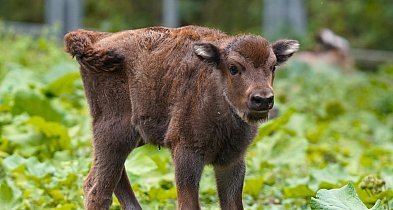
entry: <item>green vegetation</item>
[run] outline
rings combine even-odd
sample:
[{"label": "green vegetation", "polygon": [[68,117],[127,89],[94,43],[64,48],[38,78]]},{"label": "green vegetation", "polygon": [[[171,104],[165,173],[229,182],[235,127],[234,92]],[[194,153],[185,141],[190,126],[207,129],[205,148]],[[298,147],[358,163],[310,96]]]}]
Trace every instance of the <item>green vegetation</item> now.
[{"label": "green vegetation", "polygon": [[[336,194],[346,189],[356,205],[361,206],[360,199],[369,209],[379,200],[376,207],[382,208],[393,207],[393,77],[393,67],[383,66],[374,75],[358,72],[348,75],[329,66],[311,66],[295,61],[277,72],[275,85],[277,106],[280,111],[279,117],[262,125],[257,137],[247,153],[247,172],[244,190],[244,203],[247,209],[309,209],[321,201],[341,204]],[[76,62],[63,52],[62,47],[42,38],[37,39],[11,34],[0,34],[0,209],[83,209],[82,181],[89,169],[91,150],[90,119]],[[145,209],[174,209],[176,194],[173,178],[173,169],[168,150],[151,146],[144,146],[133,151],[125,165],[138,198]],[[207,166],[202,177],[200,197],[204,209],[217,209],[218,205],[212,168]],[[320,189],[339,188],[353,182],[343,190],[316,192]],[[115,199],[112,209],[119,209],[119,202]]]},{"label": "green vegetation", "polygon": [[[355,190],[352,184],[349,184],[339,189],[326,190],[324,189],[317,191],[317,198],[312,198],[311,204],[311,208],[317,210],[327,210],[331,209],[332,210],[337,209],[360,210],[368,210],[368,209],[362,202],[357,195]],[[383,210],[381,203],[379,199],[374,206],[370,210]]]}]

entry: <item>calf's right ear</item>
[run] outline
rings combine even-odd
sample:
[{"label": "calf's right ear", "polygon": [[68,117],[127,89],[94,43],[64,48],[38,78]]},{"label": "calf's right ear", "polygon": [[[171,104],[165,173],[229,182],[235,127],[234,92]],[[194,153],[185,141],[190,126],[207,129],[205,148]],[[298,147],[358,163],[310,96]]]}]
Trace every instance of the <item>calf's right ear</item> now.
[{"label": "calf's right ear", "polygon": [[271,44],[273,51],[276,56],[277,60],[277,65],[279,65],[287,61],[294,53],[298,51],[299,47],[299,42],[295,40],[290,40],[282,39],[284,40],[279,40]]},{"label": "calf's right ear", "polygon": [[193,46],[193,52],[202,60],[209,63],[216,65],[218,65],[220,61],[220,52],[218,48],[214,45],[210,43],[195,43]]}]

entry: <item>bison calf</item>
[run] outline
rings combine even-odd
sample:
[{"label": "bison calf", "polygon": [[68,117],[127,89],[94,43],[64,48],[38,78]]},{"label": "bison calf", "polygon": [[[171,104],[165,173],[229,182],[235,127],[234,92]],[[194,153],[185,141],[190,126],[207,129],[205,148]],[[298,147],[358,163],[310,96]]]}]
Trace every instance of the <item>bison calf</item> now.
[{"label": "bison calf", "polygon": [[282,64],[298,50],[299,42],[292,40],[280,40],[271,44],[262,37],[251,35],[230,36],[217,30],[194,26],[177,28],[156,27],[112,33],[80,30],[68,33],[64,38],[66,51],[76,58],[81,66],[80,70],[93,122],[93,165],[84,183],[85,203],[86,209],[109,209],[113,191],[124,209],[141,209],[129,182],[124,165],[127,156],[134,148],[147,143],[169,148],[173,157],[178,200],[178,209],[199,209],[198,191],[202,170],[207,163],[213,165],[215,173],[221,209],[242,209],[242,190],[245,172],[244,158],[246,149],[256,134],[258,123],[266,120],[274,102],[272,83],[276,66]]}]

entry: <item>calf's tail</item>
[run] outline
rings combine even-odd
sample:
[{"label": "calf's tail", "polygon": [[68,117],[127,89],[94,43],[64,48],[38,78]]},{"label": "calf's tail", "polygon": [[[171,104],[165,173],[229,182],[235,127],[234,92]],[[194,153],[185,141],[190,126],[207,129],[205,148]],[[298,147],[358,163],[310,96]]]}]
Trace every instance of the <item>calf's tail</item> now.
[{"label": "calf's tail", "polygon": [[76,58],[80,65],[88,69],[91,69],[97,71],[113,71],[122,68],[125,59],[124,55],[117,52],[113,49],[107,49],[94,45],[98,40],[104,37],[109,33],[104,33],[92,31],[82,30],[78,30],[76,31],[70,32],[65,35],[64,40],[65,50],[71,55]]}]

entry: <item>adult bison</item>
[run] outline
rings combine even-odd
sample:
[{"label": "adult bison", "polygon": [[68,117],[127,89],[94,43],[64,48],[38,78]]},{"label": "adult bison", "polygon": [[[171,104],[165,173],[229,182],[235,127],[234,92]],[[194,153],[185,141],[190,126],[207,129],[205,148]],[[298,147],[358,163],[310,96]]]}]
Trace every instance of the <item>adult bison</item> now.
[{"label": "adult bison", "polygon": [[178,209],[199,209],[198,192],[200,177],[205,164],[210,164],[214,167],[221,209],[242,209],[242,189],[245,172],[244,154],[256,133],[259,123],[268,119],[268,112],[273,106],[273,83],[275,68],[284,62],[298,50],[299,42],[292,40],[280,40],[271,44],[263,37],[251,35],[230,36],[217,30],[194,26],[178,28],[156,27],[112,33],[80,30],[68,33],[65,37],[66,51],[76,58],[80,65],[83,82],[93,121],[93,165],[84,183],[85,203],[86,209],[109,209],[113,191],[124,209],[141,209],[129,183],[124,164],[128,154],[136,147],[147,143],[170,148],[174,163],[178,202]]}]

